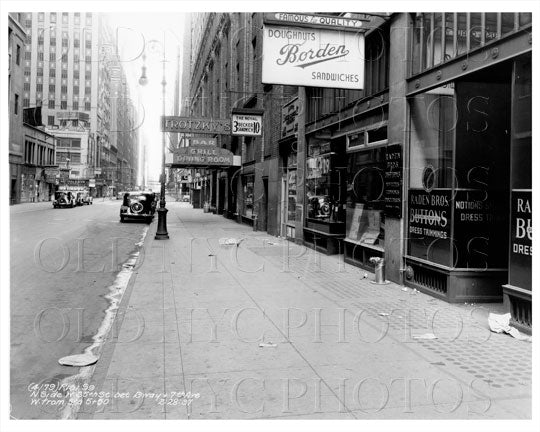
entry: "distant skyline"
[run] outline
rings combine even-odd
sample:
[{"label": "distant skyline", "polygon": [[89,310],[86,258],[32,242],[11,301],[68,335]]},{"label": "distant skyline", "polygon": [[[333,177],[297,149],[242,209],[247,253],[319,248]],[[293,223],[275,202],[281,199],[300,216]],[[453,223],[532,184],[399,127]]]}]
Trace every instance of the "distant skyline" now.
[{"label": "distant skyline", "polygon": [[[144,146],[148,146],[147,152],[148,160],[148,180],[158,180],[161,172],[161,145],[162,139],[159,120],[162,114],[162,79],[163,71],[162,67],[163,55],[160,47],[165,43],[166,71],[166,111],[168,116],[173,112],[175,82],[177,69],[177,51],[182,46],[185,18],[187,14],[177,13],[122,13],[104,12],[113,33],[117,31],[119,42],[118,50],[122,59],[125,72],[133,102],[136,107],[141,125],[140,141],[141,147],[140,159],[142,165]],[[143,63],[142,52],[146,45],[146,75],[149,81],[144,87],[139,84]],[[140,166],[140,173],[143,173],[144,167]],[[180,58],[180,72],[183,59]]]}]

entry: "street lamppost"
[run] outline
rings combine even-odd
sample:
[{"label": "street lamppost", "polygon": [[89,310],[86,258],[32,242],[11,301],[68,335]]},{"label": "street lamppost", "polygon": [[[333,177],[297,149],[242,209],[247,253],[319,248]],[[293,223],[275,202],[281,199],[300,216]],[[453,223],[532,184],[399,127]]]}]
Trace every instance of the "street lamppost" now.
[{"label": "street lamppost", "polygon": [[[165,190],[165,182],[166,178],[165,173],[165,160],[166,140],[165,133],[163,130],[162,137],[162,158],[160,182],[160,197],[159,208],[157,209],[158,215],[158,225],[155,237],[156,240],[162,240],[169,239],[166,220],[168,209],[166,209]],[[165,100],[166,94],[166,83],[165,64],[166,60],[165,49],[165,34],[162,46],[163,57],[162,61],[163,65],[163,73],[161,85],[162,85],[162,115],[165,116],[166,112]],[[143,53],[143,64],[141,76],[138,83],[142,86],[147,84],[148,80],[146,76],[146,67],[144,63],[146,57]],[[160,41],[148,41],[152,42],[160,44]]]}]

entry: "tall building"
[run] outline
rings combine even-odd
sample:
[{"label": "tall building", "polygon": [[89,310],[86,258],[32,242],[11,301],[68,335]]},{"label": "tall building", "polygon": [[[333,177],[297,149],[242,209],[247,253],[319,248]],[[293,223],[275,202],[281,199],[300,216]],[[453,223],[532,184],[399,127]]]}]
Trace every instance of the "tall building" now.
[{"label": "tall building", "polygon": [[[114,51],[115,42],[103,14],[71,12],[23,13],[23,26],[27,29],[28,37],[24,58],[24,89],[22,102],[24,107],[42,106],[43,119],[48,131],[58,137],[57,160],[59,164],[69,164],[71,178],[86,182],[97,197],[116,187],[118,177],[116,159],[116,154],[111,162],[110,153],[111,134],[121,133],[114,129],[109,119],[113,115],[110,90],[112,78],[108,54]],[[120,169],[127,171],[137,167],[132,165]],[[131,109],[127,115],[135,115]]]},{"label": "tall building", "polygon": [[19,13],[9,13],[8,18],[8,52],[9,56],[8,65],[8,85],[9,121],[9,160],[10,178],[9,182],[10,192],[10,204],[15,204],[20,202],[21,194],[21,175],[24,153],[23,142],[24,144],[23,117],[23,90],[24,86],[23,65],[24,48],[27,35],[21,23],[23,16]]},{"label": "tall building", "polygon": [[[532,13],[434,13],[337,14],[341,19],[330,16],[315,17],[319,25],[303,24],[305,14],[277,14],[216,13],[192,15],[188,117],[208,119],[231,119],[238,110],[262,113],[262,134],[252,136],[215,133],[216,144],[242,156],[241,168],[207,167],[199,171],[209,184],[202,196],[221,214],[328,254],[343,254],[346,263],[370,269],[375,261],[386,264],[386,278],[450,302],[479,302],[502,301],[512,316],[512,324],[526,332],[532,331],[532,181]],[[264,58],[269,67],[263,84],[263,39],[268,43]],[[335,62],[331,72],[320,72],[322,62]],[[350,28],[348,18],[363,22],[360,27]],[[343,85],[355,81],[362,86]]]}]

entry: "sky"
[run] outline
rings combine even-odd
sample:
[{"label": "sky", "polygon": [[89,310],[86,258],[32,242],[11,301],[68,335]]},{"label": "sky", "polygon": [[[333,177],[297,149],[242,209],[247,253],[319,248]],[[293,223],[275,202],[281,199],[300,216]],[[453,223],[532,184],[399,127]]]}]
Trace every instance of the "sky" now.
[{"label": "sky", "polygon": [[[162,134],[160,130],[160,119],[163,109],[162,105],[163,45],[165,46],[166,106],[166,115],[172,115],[174,107],[174,97],[178,48],[181,52],[184,23],[190,22],[185,14],[175,12],[171,13],[154,12],[122,13],[109,12],[104,14],[111,28],[118,36],[118,46],[130,92],[130,96],[137,110],[139,118],[141,153],[146,145],[148,178],[152,180],[158,180],[161,169]],[[142,55],[143,50],[146,54],[146,74],[148,82],[144,87],[138,83],[142,73],[143,60]],[[182,59],[180,57],[180,72]],[[143,167],[139,166],[141,174]]]}]

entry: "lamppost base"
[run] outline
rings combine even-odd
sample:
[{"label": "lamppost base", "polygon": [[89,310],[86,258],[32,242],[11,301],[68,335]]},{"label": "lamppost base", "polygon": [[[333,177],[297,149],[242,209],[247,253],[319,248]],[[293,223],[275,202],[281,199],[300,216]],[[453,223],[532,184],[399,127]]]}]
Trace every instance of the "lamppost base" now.
[{"label": "lamppost base", "polygon": [[156,210],[158,213],[158,225],[155,237],[156,240],[162,240],[169,239],[169,236],[167,230],[166,216],[168,211],[168,209],[160,207]]}]

